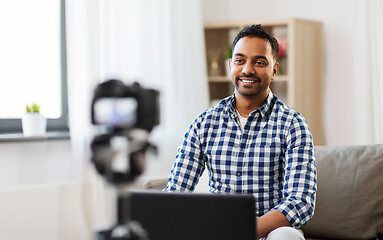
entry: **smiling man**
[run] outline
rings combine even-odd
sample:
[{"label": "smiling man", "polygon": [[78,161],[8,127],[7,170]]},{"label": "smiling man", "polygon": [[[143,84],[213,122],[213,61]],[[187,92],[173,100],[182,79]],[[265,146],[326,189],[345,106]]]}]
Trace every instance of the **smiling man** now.
[{"label": "smiling man", "polygon": [[235,95],[236,103],[236,108],[240,114],[242,116],[247,118],[250,113],[264,104],[269,93],[269,87],[271,82],[274,78],[278,70],[279,64],[273,56],[271,46],[268,42],[261,38],[253,37],[244,37],[234,42],[233,51],[233,57],[230,61],[231,76],[237,94]]},{"label": "smiling man", "polygon": [[240,31],[232,43],[233,55],[230,61],[231,77],[235,90],[233,95],[222,100],[214,107],[205,111],[195,119],[185,134],[183,142],[180,147],[165,190],[170,191],[193,191],[204,169],[208,168],[210,192],[215,193],[221,192],[239,194],[253,194],[257,202],[257,237],[270,240],[280,239],[304,239],[303,235],[296,229],[305,224],[312,218],[314,210],[316,189],[316,167],[313,142],[310,130],[303,116],[279,100],[271,91],[269,87],[277,72],[279,67],[277,60],[279,48],[277,40],[259,25],[251,25]]}]

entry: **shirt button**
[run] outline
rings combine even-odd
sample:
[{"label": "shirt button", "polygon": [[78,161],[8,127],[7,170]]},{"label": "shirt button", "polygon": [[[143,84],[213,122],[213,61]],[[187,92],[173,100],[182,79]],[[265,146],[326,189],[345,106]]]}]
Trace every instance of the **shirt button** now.
[{"label": "shirt button", "polygon": [[238,171],[237,176],[241,176],[241,173],[239,172]]}]

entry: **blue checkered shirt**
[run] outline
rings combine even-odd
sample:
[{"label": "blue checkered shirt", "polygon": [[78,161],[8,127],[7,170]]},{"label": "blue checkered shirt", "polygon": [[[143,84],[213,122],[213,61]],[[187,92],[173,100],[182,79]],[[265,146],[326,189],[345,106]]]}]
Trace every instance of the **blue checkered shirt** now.
[{"label": "blue checkered shirt", "polygon": [[252,112],[249,116],[242,133],[235,112],[235,99],[233,95],[224,99],[214,107],[207,110],[197,117],[186,132],[183,142],[178,151],[175,163],[171,171],[165,191],[193,191],[204,169],[208,168],[210,192],[215,193],[222,192],[226,193],[253,194],[257,202],[257,216],[261,216],[270,210],[275,209],[283,213],[292,225],[297,228],[311,220],[314,210],[316,187],[316,165],[312,137],[308,126],[302,115],[287,106],[282,102],[270,91],[267,99],[263,106]]}]

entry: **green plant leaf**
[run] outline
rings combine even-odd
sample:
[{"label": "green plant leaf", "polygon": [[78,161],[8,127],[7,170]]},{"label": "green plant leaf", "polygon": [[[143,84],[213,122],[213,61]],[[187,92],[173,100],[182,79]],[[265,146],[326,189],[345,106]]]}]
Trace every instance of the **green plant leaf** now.
[{"label": "green plant leaf", "polygon": [[29,112],[27,113],[31,112],[31,110],[29,106],[28,105],[27,103],[26,106],[26,112]]},{"label": "green plant leaf", "polygon": [[36,103],[34,103],[31,105],[26,104],[26,112],[31,113],[39,113],[40,111],[40,106]]},{"label": "green plant leaf", "polygon": [[232,48],[233,47],[229,46],[225,48],[224,51],[224,55],[225,59],[231,59],[232,57]]},{"label": "green plant leaf", "polygon": [[35,104],[32,104],[33,112],[38,113],[40,112],[40,107],[37,103],[33,103]]}]

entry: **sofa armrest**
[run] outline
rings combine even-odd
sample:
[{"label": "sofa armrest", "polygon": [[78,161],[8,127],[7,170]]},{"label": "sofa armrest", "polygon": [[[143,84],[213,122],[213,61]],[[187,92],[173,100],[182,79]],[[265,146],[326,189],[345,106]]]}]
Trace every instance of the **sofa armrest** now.
[{"label": "sofa armrest", "polygon": [[145,189],[160,190],[164,189],[166,187],[168,180],[167,178],[160,178],[158,179],[152,179],[148,180],[143,183],[143,186]]}]

